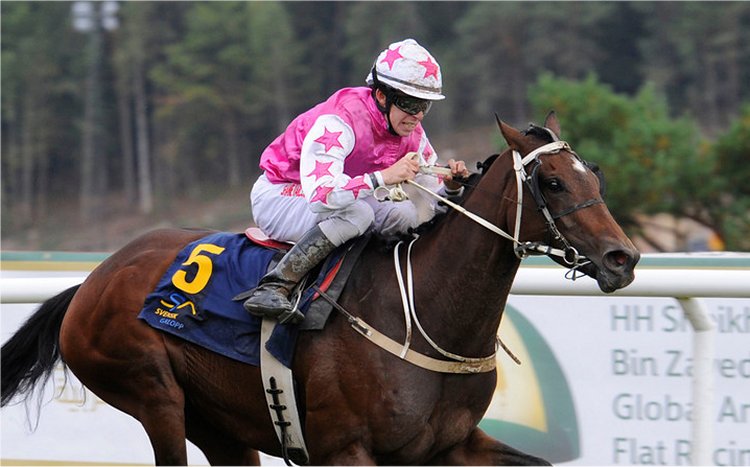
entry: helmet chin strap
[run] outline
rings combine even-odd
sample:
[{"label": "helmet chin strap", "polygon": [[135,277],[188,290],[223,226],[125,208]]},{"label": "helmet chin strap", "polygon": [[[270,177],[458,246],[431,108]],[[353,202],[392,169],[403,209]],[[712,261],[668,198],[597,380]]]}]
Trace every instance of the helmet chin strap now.
[{"label": "helmet chin strap", "polygon": [[[395,130],[392,125],[390,118],[390,110],[393,105],[391,99],[387,93],[386,96],[386,106],[382,111],[388,124],[388,129],[391,134],[395,136],[400,136]],[[378,107],[380,108],[379,102]]]},{"label": "helmet chin strap", "polygon": [[[395,136],[400,136],[393,127],[390,118],[390,111],[393,104],[392,101],[391,93],[383,90],[386,86],[381,86],[377,76],[377,72],[374,65],[371,71],[373,79],[373,89],[372,96],[375,101],[377,108],[383,113],[388,125],[388,129],[391,134]],[[385,106],[381,105],[377,98],[376,93],[379,88],[386,98]]]}]

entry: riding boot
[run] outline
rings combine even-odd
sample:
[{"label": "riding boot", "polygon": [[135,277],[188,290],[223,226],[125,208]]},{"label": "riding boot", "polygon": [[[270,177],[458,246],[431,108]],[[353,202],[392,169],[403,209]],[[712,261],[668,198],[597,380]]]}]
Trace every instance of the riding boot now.
[{"label": "riding boot", "polygon": [[250,313],[257,316],[277,318],[280,323],[298,323],[304,319],[304,315],[290,303],[289,297],[292,291],[302,278],[319,263],[329,255],[336,247],[324,234],[320,227],[316,226],[309,231],[284,255],[275,268],[262,278],[258,286],[244,303],[244,308]]}]

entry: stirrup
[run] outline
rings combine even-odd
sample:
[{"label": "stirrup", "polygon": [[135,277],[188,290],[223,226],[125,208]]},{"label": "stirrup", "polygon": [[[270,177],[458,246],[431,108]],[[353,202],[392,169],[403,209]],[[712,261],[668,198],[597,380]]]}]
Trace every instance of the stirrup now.
[{"label": "stirrup", "polygon": [[295,307],[290,310],[285,310],[280,313],[276,318],[280,324],[296,324],[300,323],[305,319],[305,315]]},{"label": "stirrup", "polygon": [[[249,298],[242,305],[250,314],[264,318],[265,317],[278,320],[279,324],[285,324],[289,323],[294,324],[298,323],[304,320],[304,316],[297,308],[298,303],[300,298],[298,294],[292,294],[293,297],[297,295],[296,303],[292,304],[286,293],[282,293],[287,289],[283,285],[268,283],[258,287],[249,294]],[[258,296],[256,294],[259,290],[268,297],[274,297],[278,303],[278,307],[273,307],[271,303],[266,303],[264,307],[257,303],[249,303],[254,298]],[[261,290],[265,286],[267,290]]]},{"label": "stirrup", "polygon": [[249,314],[263,318],[268,318],[277,320],[281,324],[297,324],[303,321],[305,317],[297,308],[286,309],[276,310],[278,309],[251,310],[245,307]]}]

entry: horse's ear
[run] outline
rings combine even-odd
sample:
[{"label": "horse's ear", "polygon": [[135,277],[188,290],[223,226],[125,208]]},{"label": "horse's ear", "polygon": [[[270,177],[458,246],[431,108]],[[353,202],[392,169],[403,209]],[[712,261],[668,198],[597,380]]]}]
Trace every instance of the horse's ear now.
[{"label": "horse's ear", "polygon": [[520,150],[520,142],[524,139],[520,132],[516,129],[500,120],[499,116],[495,114],[498,125],[503,136],[506,141],[511,149]]},{"label": "horse's ear", "polygon": [[551,110],[548,114],[545,119],[544,126],[549,129],[553,131],[558,138],[562,137],[561,136],[561,132],[560,125],[554,110]]}]

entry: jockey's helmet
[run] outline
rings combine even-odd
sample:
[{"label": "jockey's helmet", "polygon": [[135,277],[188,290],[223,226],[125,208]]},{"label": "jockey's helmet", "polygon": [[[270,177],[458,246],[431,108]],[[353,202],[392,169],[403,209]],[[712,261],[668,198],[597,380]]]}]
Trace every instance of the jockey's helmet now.
[{"label": "jockey's helmet", "polygon": [[385,85],[402,92],[407,95],[426,100],[434,101],[446,98],[442,93],[442,74],[440,66],[430,53],[413,39],[406,39],[402,41],[393,43],[380,53],[366,79],[366,83],[371,86]]}]

